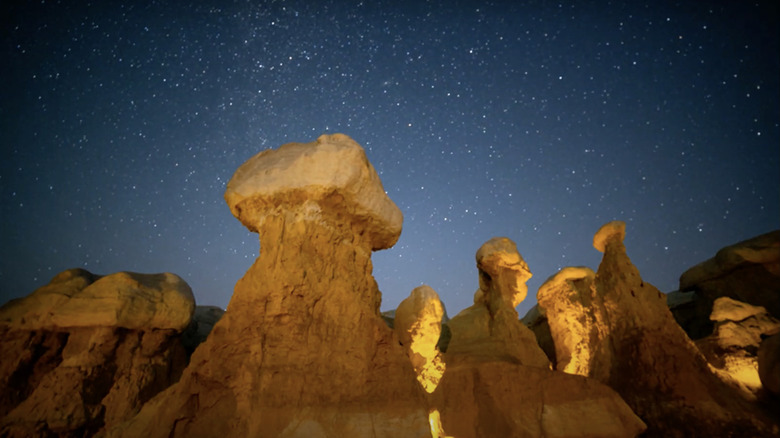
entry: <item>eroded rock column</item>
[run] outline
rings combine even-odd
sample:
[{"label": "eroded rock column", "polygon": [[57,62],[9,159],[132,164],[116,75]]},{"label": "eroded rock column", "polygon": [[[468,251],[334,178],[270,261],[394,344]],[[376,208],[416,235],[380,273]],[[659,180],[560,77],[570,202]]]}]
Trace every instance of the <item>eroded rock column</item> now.
[{"label": "eroded rock column", "polygon": [[127,436],[381,437],[430,437],[423,392],[416,380],[414,370],[396,338],[379,316],[380,294],[372,276],[371,251],[391,247],[401,233],[402,214],[386,195],[377,175],[361,147],[346,135],[324,135],[311,144],[293,143],[258,154],[240,167],[228,184],[225,198],[234,215],[250,230],[260,233],[260,256],[236,286],[231,302],[205,343],[197,349],[180,383],[152,402],[120,432]]}]

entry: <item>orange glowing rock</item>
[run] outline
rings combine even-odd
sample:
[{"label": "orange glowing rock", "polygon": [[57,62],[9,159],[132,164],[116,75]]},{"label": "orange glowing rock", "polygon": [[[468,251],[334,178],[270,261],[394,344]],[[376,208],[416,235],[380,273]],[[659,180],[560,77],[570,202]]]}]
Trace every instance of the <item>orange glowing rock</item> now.
[{"label": "orange glowing rock", "polygon": [[444,364],[437,346],[441,334],[442,322],[445,312],[438,295],[431,287],[424,285],[414,289],[408,298],[402,301],[395,312],[394,329],[401,343],[405,348],[415,370],[418,380],[426,392],[430,393],[434,391],[445,370]]}]

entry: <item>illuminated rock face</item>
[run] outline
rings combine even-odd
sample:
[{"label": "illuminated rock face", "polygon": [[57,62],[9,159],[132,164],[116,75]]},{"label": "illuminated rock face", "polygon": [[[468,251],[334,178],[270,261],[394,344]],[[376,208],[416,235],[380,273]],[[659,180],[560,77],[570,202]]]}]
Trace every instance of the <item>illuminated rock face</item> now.
[{"label": "illuminated rock face", "polygon": [[180,334],[189,323],[195,304],[190,288],[183,280],[172,274],[139,274],[122,272],[101,277],[79,268],[59,273],[50,283],[26,297],[6,304],[0,310],[0,436],[91,436],[122,422],[136,414],[144,403],[177,380],[186,365],[187,358]]},{"label": "illuminated rock face", "polygon": [[400,232],[401,213],[386,196],[377,177],[359,145],[344,135],[322,136],[315,143],[286,145],[275,151],[262,152],[238,169],[225,194],[232,211],[245,225],[260,232],[261,254],[236,286],[232,301],[206,341],[196,350],[179,383],[148,403],[138,416],[113,433],[124,436],[173,437],[205,436],[266,437],[430,437],[424,393],[407,356],[378,313],[381,297],[372,275],[371,250],[391,246]]},{"label": "illuminated rock face", "polygon": [[476,254],[480,288],[475,294],[475,304],[459,313],[447,323],[452,337],[446,349],[451,356],[456,355],[477,360],[481,357],[492,359],[500,357],[520,364],[550,369],[549,360],[538,345],[532,331],[519,322],[515,307],[526,297],[527,289],[525,283],[532,275],[525,262],[518,252],[515,243],[506,237],[492,238],[481,247]]},{"label": "illuminated rock face", "polygon": [[408,297],[400,303],[395,313],[394,328],[399,340],[404,347],[417,375],[417,379],[426,391],[430,394],[435,389],[444,372],[444,364],[437,346],[441,333],[444,308],[437,293],[431,287],[423,285],[414,289]]},{"label": "illuminated rock face", "polygon": [[672,436],[708,435],[721,436],[736,432],[759,434],[766,432],[762,420],[753,418],[750,408],[711,372],[704,357],[676,323],[667,306],[665,296],[650,284],[644,282],[627,255],[624,243],[625,223],[614,221],[601,228],[594,237],[594,246],[605,253],[595,277],[586,270],[563,271],[549,280],[539,291],[539,304],[544,307],[558,356],[558,368],[594,378],[613,387],[647,424],[649,434]]},{"label": "illuminated rock face", "polygon": [[563,269],[544,283],[537,293],[538,306],[544,311],[550,331],[555,337],[554,344],[556,363],[555,369],[571,374],[599,378],[603,381],[605,376],[597,376],[599,370],[607,371],[608,367],[600,366],[595,362],[608,356],[605,350],[609,345],[605,342],[607,324],[604,320],[604,312],[599,310],[595,283],[595,272],[586,267],[568,267]]},{"label": "illuminated rock face", "polygon": [[446,368],[440,383],[432,395],[433,403],[439,414],[441,426],[446,435],[461,438],[492,437],[573,437],[578,436],[629,437],[638,435],[645,427],[642,422],[613,390],[593,380],[550,370],[549,361],[536,343],[532,332],[521,324],[514,308],[525,296],[525,281],[532,275],[512,241],[504,237],[489,240],[477,253],[477,265],[480,277],[480,289],[475,295],[475,304],[448,321],[451,336],[444,357]]},{"label": "illuminated rock face", "polygon": [[714,369],[726,382],[736,386],[746,396],[753,399],[762,387],[759,375],[757,354],[762,341],[762,336],[768,336],[780,331],[780,321],[768,315],[764,308],[737,301],[727,297],[721,297],[715,300],[710,318],[716,324],[712,335],[695,342]]}]

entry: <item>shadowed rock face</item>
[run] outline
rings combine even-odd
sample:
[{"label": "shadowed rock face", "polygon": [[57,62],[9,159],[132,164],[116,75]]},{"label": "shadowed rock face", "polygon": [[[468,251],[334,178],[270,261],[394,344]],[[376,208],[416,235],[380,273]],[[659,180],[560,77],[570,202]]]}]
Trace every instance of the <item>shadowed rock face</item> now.
[{"label": "shadowed rock face", "polygon": [[649,435],[685,436],[706,434],[716,436],[749,431],[754,434],[767,433],[767,425],[753,415],[750,408],[711,372],[704,357],[676,323],[666,304],[666,298],[653,286],[643,281],[638,271],[627,256],[624,244],[625,223],[614,221],[601,228],[594,238],[594,246],[605,253],[596,275],[586,268],[574,268],[560,272],[541,287],[538,295],[539,305],[543,307],[556,348],[558,368],[595,378],[615,389],[647,424]]},{"label": "shadowed rock face", "polygon": [[[711,311],[713,303],[718,297],[725,297],[765,308],[772,317],[780,320],[780,229],[726,247],[718,251],[714,257],[687,270],[680,278],[679,291],[693,291],[696,296],[696,306],[702,308],[695,313],[707,319]],[[689,331],[689,327],[683,326]]]},{"label": "shadowed rock face", "polygon": [[549,361],[536,343],[532,332],[520,323],[515,307],[526,295],[525,281],[532,276],[513,242],[506,238],[495,238],[485,243],[479,250],[476,256],[481,288],[475,295],[475,304],[452,318],[448,324],[452,334],[443,358],[447,368],[433,396],[433,405],[438,411],[444,433],[459,438],[505,436],[523,436],[570,437],[579,436],[626,437],[635,436],[644,430],[645,426],[613,390],[593,380],[550,370]]},{"label": "shadowed rock face", "polygon": [[0,351],[4,352],[0,366],[0,436],[89,436],[111,427],[135,415],[144,403],[177,380],[186,364],[186,353],[179,334],[188,324],[194,308],[194,300],[189,286],[174,274],[140,274],[123,272],[100,277],[82,269],[72,269],[58,274],[50,283],[24,298],[11,302],[0,308]]},{"label": "shadowed rock face", "polygon": [[344,135],[322,136],[315,143],[287,145],[277,150],[260,153],[241,167],[228,185],[226,198],[233,212],[249,228],[260,232],[261,254],[237,285],[229,306],[205,342],[196,351],[180,382],[147,404],[137,417],[113,432],[118,436],[221,436],[289,437],[306,436],[351,437],[430,436],[424,397],[407,356],[378,313],[381,297],[372,275],[371,249],[388,247],[399,238],[401,214],[387,197],[360,146]]}]

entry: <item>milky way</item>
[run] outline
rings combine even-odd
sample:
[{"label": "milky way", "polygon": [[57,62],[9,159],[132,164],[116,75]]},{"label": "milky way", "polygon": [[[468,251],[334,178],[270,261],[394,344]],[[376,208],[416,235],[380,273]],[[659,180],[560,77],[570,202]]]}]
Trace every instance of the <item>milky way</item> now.
[{"label": "milky way", "polygon": [[259,254],[259,239],[233,218],[222,198],[226,183],[240,164],[259,151],[293,141],[308,143],[323,133],[344,132],[364,146],[388,193],[405,214],[404,231],[396,247],[374,254],[374,273],[384,298],[382,309],[394,308],[416,285],[429,284],[440,294],[451,315],[470,304],[478,281],[473,254],[493,235],[513,238],[534,274],[528,299],[517,308],[522,316],[535,302],[535,289],[562,266],[597,266],[601,256],[592,246],[592,236],[603,223],[616,219],[627,221],[627,251],[645,279],[665,291],[675,290],[680,274],[722,247],[778,227],[780,208],[779,13],[775,2],[527,2],[517,5],[464,2],[199,2],[10,2],[2,4],[2,89],[0,93],[0,248],[0,302],[28,294],[66,268],[82,267],[100,275],[123,270],[178,273],[192,286],[199,304],[227,305],[234,285]]}]

